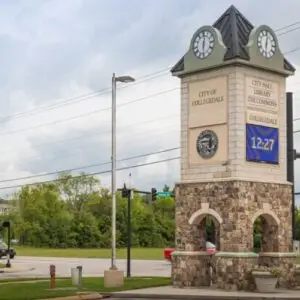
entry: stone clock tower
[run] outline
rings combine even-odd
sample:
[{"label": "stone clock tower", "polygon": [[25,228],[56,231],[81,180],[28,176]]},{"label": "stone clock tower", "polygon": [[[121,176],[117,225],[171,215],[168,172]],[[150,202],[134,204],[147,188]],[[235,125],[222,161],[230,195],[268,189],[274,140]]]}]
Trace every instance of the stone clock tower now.
[{"label": "stone clock tower", "polygon": [[[292,186],[287,182],[286,97],[286,78],[294,74],[295,69],[284,57],[274,31],[267,25],[254,26],[232,5],[212,26],[202,26],[193,35],[187,52],[170,71],[181,80],[181,180],[176,186],[176,250],[173,254],[172,272],[173,286],[209,286],[208,261],[215,266],[213,280],[219,288],[232,289],[251,289],[251,281],[248,275],[255,264],[265,264],[282,267],[284,271],[280,283],[283,287],[291,284],[293,273],[292,232],[291,216]],[[205,244],[209,238],[206,231],[207,217],[214,223],[214,242],[217,247],[217,253],[212,257],[207,255]],[[263,231],[260,253],[253,253],[253,233],[254,223],[258,220]]]}]

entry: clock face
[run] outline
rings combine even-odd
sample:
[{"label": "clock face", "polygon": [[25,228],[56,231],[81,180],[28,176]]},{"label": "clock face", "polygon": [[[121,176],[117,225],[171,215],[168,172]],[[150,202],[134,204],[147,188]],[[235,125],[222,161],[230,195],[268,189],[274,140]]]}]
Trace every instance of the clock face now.
[{"label": "clock face", "polygon": [[197,58],[198,57],[199,59],[203,59],[207,57],[212,53],[214,46],[214,38],[213,34],[209,31],[208,30],[204,30],[199,33],[198,34],[194,40],[193,47],[193,51]]},{"label": "clock face", "polygon": [[263,56],[267,58],[268,58],[272,57],[275,53],[276,47],[276,42],[274,37],[273,34],[266,30],[263,30],[259,33],[258,38],[258,47],[261,54]]}]

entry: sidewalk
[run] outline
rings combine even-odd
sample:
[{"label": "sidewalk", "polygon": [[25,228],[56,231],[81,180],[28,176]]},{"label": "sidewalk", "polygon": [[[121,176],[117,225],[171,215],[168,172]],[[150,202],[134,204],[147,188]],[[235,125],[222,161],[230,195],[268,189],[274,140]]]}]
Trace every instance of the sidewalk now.
[{"label": "sidewalk", "polygon": [[175,288],[169,286],[165,287],[151,288],[121,292],[102,294],[104,296],[109,296],[112,298],[127,298],[131,299],[135,298],[154,299],[180,299],[184,300],[189,299],[204,299],[202,300],[223,299],[229,300],[236,299],[246,300],[275,299],[281,300],[296,299],[300,299],[300,290],[279,290],[275,293],[271,293],[239,292],[228,292],[220,290],[206,289],[183,289]]},{"label": "sidewalk", "polygon": [[31,271],[35,269],[36,268],[29,268],[31,269],[26,268],[22,268],[18,267],[19,268],[13,267],[11,268],[1,268],[0,270],[0,274],[11,273],[15,273],[27,271]]}]

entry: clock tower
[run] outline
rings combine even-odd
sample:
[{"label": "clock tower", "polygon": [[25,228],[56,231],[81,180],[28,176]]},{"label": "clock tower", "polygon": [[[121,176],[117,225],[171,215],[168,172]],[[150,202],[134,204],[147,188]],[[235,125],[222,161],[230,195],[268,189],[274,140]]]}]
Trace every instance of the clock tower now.
[{"label": "clock tower", "polygon": [[[253,289],[252,281],[248,275],[256,264],[266,264],[283,268],[283,275],[279,282],[281,286],[291,285],[295,256],[292,252],[292,222],[291,214],[292,186],[287,180],[286,93],[286,78],[294,74],[295,69],[285,58],[281,51],[277,37],[273,29],[266,25],[254,26],[232,5],[212,26],[201,26],[193,35],[187,52],[170,71],[181,80],[181,176],[180,181],[176,186],[176,250],[173,254],[172,263],[172,271],[173,285],[178,287],[195,286],[206,286],[210,284],[209,265],[213,265],[213,281],[220,289]],[[262,230],[262,236],[259,241],[260,251],[254,251],[254,229],[256,223]],[[208,256],[206,247],[208,240],[216,246],[216,254]]]}]

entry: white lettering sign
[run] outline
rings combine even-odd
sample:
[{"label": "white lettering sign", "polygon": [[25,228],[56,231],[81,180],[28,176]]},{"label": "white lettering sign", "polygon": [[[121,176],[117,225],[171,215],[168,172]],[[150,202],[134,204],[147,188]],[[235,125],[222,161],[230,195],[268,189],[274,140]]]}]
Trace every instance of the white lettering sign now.
[{"label": "white lettering sign", "polygon": [[250,77],[246,77],[246,105],[249,107],[253,107],[267,109],[271,111],[277,111],[279,104],[278,83]]}]

